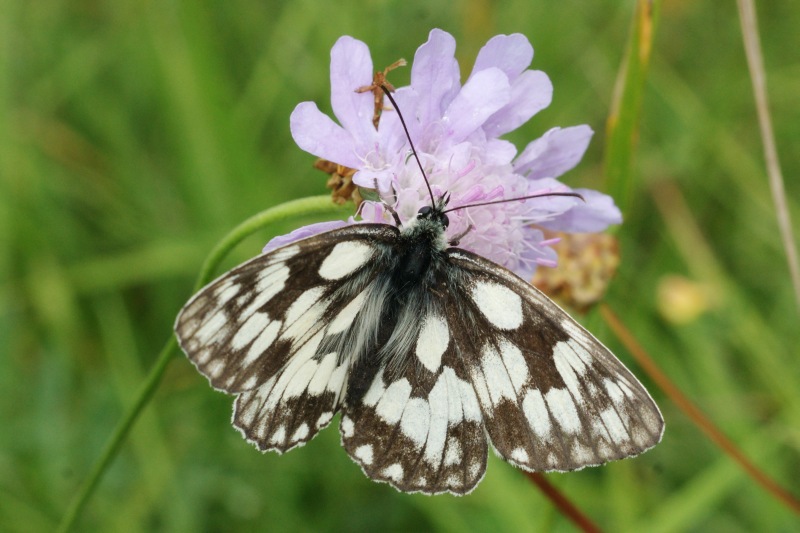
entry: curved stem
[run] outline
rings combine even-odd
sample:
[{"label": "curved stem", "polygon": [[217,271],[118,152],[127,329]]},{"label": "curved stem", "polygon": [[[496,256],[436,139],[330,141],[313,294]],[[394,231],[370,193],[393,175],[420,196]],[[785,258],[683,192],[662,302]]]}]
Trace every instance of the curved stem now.
[{"label": "curved stem", "polygon": [[[65,533],[73,527],[84,506],[95,490],[103,474],[116,456],[122,444],[127,437],[133,425],[154,394],[177,347],[175,335],[170,336],[138,393],[134,402],[127,410],[115,429],[101,454],[62,519],[57,530],[60,533]],[[227,234],[212,250],[202,266],[195,285],[194,292],[211,280],[217,267],[225,256],[244,239],[258,230],[278,222],[315,215],[342,215],[347,208],[333,204],[329,195],[312,197],[291,201],[266,210],[244,221]]]}]

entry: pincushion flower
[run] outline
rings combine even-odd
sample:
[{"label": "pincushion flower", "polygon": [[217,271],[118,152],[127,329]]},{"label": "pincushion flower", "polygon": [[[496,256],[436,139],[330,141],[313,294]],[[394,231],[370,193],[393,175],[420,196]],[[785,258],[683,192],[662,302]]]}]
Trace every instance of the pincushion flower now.
[{"label": "pincushion flower", "polygon": [[[411,69],[411,85],[397,88],[394,95],[435,196],[451,194],[450,207],[556,192],[574,191],[555,179],[578,164],[593,133],[588,126],[551,129],[519,153],[511,142],[499,138],[528,121],[532,116],[550,104],[553,86],[544,72],[528,69],[534,52],[526,37],[519,34],[494,36],[480,51],[470,75],[462,86],[453,37],[440,29],[431,31],[428,41],[417,50]],[[338,124],[321,112],[313,102],[300,103],[291,115],[291,133],[299,146],[313,155],[356,170],[353,182],[363,188],[377,189],[383,202],[365,201],[360,208],[360,220],[351,219],[348,223],[393,221],[386,204],[392,207],[404,224],[415,217],[419,209],[432,201],[420,170],[410,157],[410,146],[397,114],[390,109],[382,114],[377,129],[373,124],[373,94],[355,91],[372,83],[373,64],[366,44],[346,35],[338,40],[331,51],[331,102]],[[528,280],[538,265],[555,266],[556,255],[540,228],[565,232],[595,232],[621,222],[621,214],[611,198],[593,190],[575,189],[585,199],[552,196],[450,211],[448,237],[465,233],[458,246],[493,260]],[[268,244],[268,249],[332,227],[327,224],[306,228]]]}]

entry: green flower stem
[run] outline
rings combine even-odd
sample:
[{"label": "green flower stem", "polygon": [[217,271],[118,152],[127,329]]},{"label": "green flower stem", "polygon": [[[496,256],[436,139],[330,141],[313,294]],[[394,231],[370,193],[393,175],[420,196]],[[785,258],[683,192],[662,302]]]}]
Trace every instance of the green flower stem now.
[{"label": "green flower stem", "polygon": [[[145,381],[142,385],[135,400],[118,424],[100,456],[59,524],[58,532],[65,533],[71,530],[86,503],[93,493],[104,473],[115,457],[143,409],[147,406],[159,384],[170,361],[177,348],[177,342],[175,336],[171,334]],[[225,236],[212,250],[203,264],[195,285],[194,292],[209,282],[213,277],[217,267],[227,254],[244,239],[259,230],[277,223],[312,216],[334,215],[341,216],[352,212],[352,206],[344,207],[333,204],[329,195],[312,197],[291,201],[266,210],[244,221]]]}]

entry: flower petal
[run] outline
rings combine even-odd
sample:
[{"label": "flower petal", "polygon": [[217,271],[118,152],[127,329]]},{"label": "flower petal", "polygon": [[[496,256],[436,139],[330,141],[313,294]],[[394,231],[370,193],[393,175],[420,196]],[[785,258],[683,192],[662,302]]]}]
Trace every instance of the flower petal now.
[{"label": "flower petal", "polygon": [[444,129],[444,137],[449,137],[451,142],[456,143],[460,142],[483,125],[486,120],[509,102],[511,92],[508,78],[500,69],[490,68],[479,72],[470,78],[448,107],[442,119]]},{"label": "flower petal", "polygon": [[603,231],[612,224],[620,224],[622,220],[621,212],[610,196],[588,189],[575,189],[575,191],[583,196],[585,202],[578,202],[575,206],[552,221],[539,224],[549,230],[579,233],[586,233]]},{"label": "flower petal", "polygon": [[515,171],[531,179],[537,179],[559,176],[577,165],[587,148],[593,132],[589,126],[583,125],[567,128],[552,128],[541,137],[530,143],[514,162]]},{"label": "flower petal", "polygon": [[417,49],[411,71],[411,86],[421,97],[416,112],[416,119],[423,124],[428,124],[439,120],[443,111],[460,89],[460,73],[458,64],[454,56],[456,44],[454,38],[448,33],[438,29],[434,29],[430,32],[428,41]]},{"label": "flower petal", "polygon": [[550,105],[552,98],[553,86],[545,72],[528,70],[517,77],[512,83],[509,103],[487,120],[483,127],[489,136],[497,137],[514,130],[526,122],[535,114]]},{"label": "flower petal", "polygon": [[392,179],[394,175],[393,171],[389,168],[383,169],[375,169],[363,168],[355,173],[352,178],[352,182],[357,186],[378,191],[382,195],[390,195],[392,188]]},{"label": "flower petal", "polygon": [[355,91],[361,87],[372,85],[373,65],[367,44],[348,36],[342,36],[335,44],[331,51],[330,79],[331,83],[331,100],[333,112],[341,125],[352,135],[360,148],[373,144],[377,134],[372,121],[374,110],[374,99],[371,92],[358,93]]},{"label": "flower petal", "polygon": [[348,132],[319,110],[314,102],[304,102],[297,105],[290,117],[290,128],[294,139],[300,148],[318,157],[352,168],[358,168],[361,164],[356,152],[356,146],[353,138]]},{"label": "flower petal", "polygon": [[515,145],[509,141],[498,139],[494,139],[490,138],[487,142],[483,162],[488,165],[509,165],[518,151]]},{"label": "flower petal", "polygon": [[512,80],[523,72],[530,64],[533,58],[533,49],[528,40],[524,35],[518,33],[510,35],[498,35],[490,39],[482,48],[477,57],[470,77],[482,70],[493,67],[499,68]]},{"label": "flower petal", "polygon": [[275,237],[268,242],[263,249],[261,253],[265,253],[300,240],[322,233],[336,229],[348,225],[348,222],[337,220],[317,223],[301,227],[285,235]]}]

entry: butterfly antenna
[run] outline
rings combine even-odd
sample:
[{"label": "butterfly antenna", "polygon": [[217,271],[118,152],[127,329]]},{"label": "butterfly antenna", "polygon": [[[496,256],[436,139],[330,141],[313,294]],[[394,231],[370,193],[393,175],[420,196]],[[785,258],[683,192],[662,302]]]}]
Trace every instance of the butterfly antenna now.
[{"label": "butterfly antenna", "polygon": [[381,84],[380,87],[388,98],[396,111],[411,147],[412,153],[417,163],[423,177],[432,202],[432,206],[436,205],[435,199],[427,177],[412,141],[404,118],[400,110],[389,89],[385,85]]},{"label": "butterfly antenna", "polygon": [[503,199],[492,201],[469,204],[456,207],[443,211],[444,214],[466,208],[504,203],[516,201],[521,201],[529,199],[554,196],[569,197],[575,197],[580,199],[585,202],[585,199],[580,194],[572,192],[547,192],[533,195],[507,199]]}]

